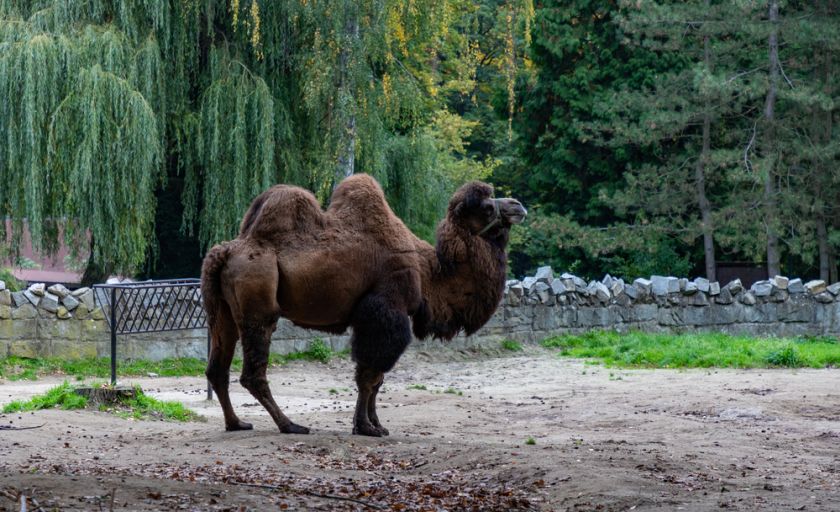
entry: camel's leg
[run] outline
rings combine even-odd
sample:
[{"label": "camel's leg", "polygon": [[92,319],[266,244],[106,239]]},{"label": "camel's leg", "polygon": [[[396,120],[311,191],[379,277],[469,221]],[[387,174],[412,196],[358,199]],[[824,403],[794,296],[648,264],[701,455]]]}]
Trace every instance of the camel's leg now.
[{"label": "camel's leg", "polygon": [[244,359],[240,382],[261,404],[269,413],[282,433],[293,433],[306,434],[310,432],[309,428],[295,424],[280,410],[273,398],[266,375],[266,371],[268,364],[270,337],[275,322],[266,323],[260,322],[245,325],[241,332]]},{"label": "camel's leg", "polygon": [[237,330],[227,305],[223,303],[218,309],[211,333],[211,348],[207,368],[205,373],[219,399],[220,404],[223,410],[226,430],[230,431],[241,430],[249,430],[253,428],[251,424],[241,421],[234,412],[229,395],[229,371],[238,336]]},{"label": "camel's leg", "polygon": [[371,394],[368,400],[368,418],[370,422],[379,432],[382,436],[389,436],[389,431],[381,425],[376,412],[376,398],[384,380],[384,373],[379,373],[377,377]]},{"label": "camel's leg", "polygon": [[374,425],[369,416],[370,406],[377,387],[377,380],[382,374],[374,370],[357,365],[355,378],[358,388],[358,395],[354,418],[353,434],[379,437],[383,435],[382,431]]}]

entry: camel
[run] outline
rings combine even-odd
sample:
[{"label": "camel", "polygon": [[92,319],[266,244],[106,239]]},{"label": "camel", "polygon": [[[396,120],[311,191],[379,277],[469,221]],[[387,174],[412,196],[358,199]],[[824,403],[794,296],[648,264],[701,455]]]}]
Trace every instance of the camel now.
[{"label": "camel", "polygon": [[419,339],[431,336],[447,341],[463,330],[469,336],[487,322],[501,301],[506,275],[507,258],[505,251],[511,226],[522,221],[528,212],[517,200],[509,198],[493,199],[493,187],[483,182],[470,182],[460,187],[451,198],[445,219],[438,225],[436,247],[416,237],[390,209],[380,185],[369,175],[357,174],[344,179],[335,189],[325,212],[311,192],[293,186],[275,185],[256,198],[244,216],[237,239],[212,247],[203,261],[201,287],[212,342],[206,374],[218,397],[228,431],[252,429],[252,425],[237,418],[229,399],[229,371],[237,340],[242,341],[243,365],[240,382],[267,410],[281,432],[305,434],[310,430],[291,421],[275,403],[266,376],[270,339],[280,316],[305,328],[340,334],[352,326],[351,349],[358,395],[353,421],[353,435],[388,436],[376,413],[376,398],[386,372],[391,370],[412,339],[412,332]]}]

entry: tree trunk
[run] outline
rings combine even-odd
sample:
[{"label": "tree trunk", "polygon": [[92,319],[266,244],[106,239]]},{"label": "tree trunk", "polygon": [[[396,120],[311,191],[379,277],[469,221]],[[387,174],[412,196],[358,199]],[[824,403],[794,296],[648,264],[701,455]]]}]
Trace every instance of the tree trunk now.
[{"label": "tree trunk", "polygon": [[105,282],[112,272],[112,265],[105,263],[98,262],[95,258],[95,239],[91,234],[90,247],[90,253],[84,273],[81,280],[81,285],[89,287],[95,284],[99,284]]},{"label": "tree trunk", "polygon": [[767,128],[766,139],[764,143],[766,160],[764,180],[764,209],[767,238],[767,269],[769,277],[781,274],[780,263],[779,241],[776,227],[777,217],[775,191],[775,168],[777,161],[776,135],[775,124],[775,105],[779,76],[778,29],[778,13],[779,9],[778,0],[771,0],[769,7],[769,20],[771,24],[771,29],[768,42],[769,50],[769,85],[764,111]]},{"label": "tree trunk", "polygon": [[816,223],[819,252],[819,261],[820,279],[829,282],[830,280],[830,261],[828,239],[826,226],[824,217],[820,214],[817,218]]},{"label": "tree trunk", "polygon": [[345,46],[340,52],[339,63],[339,88],[338,92],[340,107],[351,110],[343,125],[335,175],[334,188],[345,178],[355,173],[356,122],[355,109],[350,73],[351,73],[351,58],[359,39],[359,23],[357,14],[349,4],[345,4],[345,31],[347,39]]},{"label": "tree trunk", "polygon": [[[716,265],[714,243],[714,229],[712,217],[712,209],[706,194],[705,177],[708,168],[710,148],[710,105],[707,99],[705,104],[703,116],[702,149],[695,168],[695,181],[698,204],[701,214],[701,224],[703,237],[706,277],[711,281],[716,281]],[[711,70],[709,34],[704,36],[704,62],[707,70]],[[706,3],[707,13],[709,8],[709,0]]]}]

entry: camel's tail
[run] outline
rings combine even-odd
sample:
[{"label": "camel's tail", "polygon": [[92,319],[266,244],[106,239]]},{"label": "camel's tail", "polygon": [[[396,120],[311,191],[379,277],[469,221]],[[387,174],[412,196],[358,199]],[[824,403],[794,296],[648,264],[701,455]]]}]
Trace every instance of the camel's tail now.
[{"label": "camel's tail", "polygon": [[218,311],[224,300],[220,279],[220,274],[228,259],[230,250],[228,244],[217,245],[210,249],[203,261],[201,276],[201,288],[204,307],[206,313],[208,326],[212,333],[215,328],[219,317]]}]

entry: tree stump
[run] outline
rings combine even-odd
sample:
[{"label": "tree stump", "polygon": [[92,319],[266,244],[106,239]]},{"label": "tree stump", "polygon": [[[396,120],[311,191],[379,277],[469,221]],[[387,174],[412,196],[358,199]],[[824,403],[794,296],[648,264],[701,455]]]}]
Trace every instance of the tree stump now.
[{"label": "tree stump", "polygon": [[136,388],[127,386],[107,387],[82,386],[75,389],[75,393],[87,398],[89,405],[95,406],[104,405],[114,405],[118,404],[122,401],[134,398],[138,395]]}]

